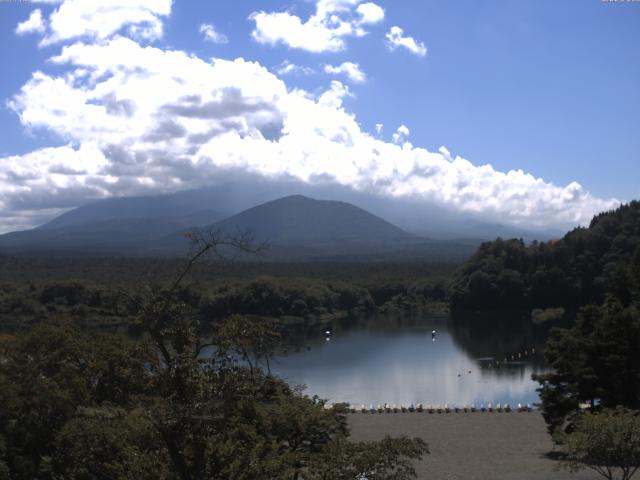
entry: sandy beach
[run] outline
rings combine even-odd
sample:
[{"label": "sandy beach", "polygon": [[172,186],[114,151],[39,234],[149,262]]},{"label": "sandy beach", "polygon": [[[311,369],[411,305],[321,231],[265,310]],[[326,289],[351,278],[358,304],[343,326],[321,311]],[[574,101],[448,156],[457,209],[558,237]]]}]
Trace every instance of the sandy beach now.
[{"label": "sandy beach", "polygon": [[382,438],[386,434],[393,436],[406,435],[410,437],[421,437],[429,444],[430,454],[415,464],[419,479],[448,480],[588,480],[601,478],[594,472],[588,471],[572,474],[565,470],[557,471],[557,462],[546,456],[553,451],[553,444],[547,432],[543,418],[538,412],[522,413],[468,413],[430,414],[418,413],[349,414],[348,420],[354,440],[374,440]]}]

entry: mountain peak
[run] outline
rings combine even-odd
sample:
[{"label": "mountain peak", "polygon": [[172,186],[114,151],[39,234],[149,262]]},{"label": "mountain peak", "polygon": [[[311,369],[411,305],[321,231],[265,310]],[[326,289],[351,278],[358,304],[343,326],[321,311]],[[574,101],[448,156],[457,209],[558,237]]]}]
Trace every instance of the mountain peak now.
[{"label": "mountain peak", "polygon": [[282,244],[295,244],[303,241],[317,243],[348,241],[360,241],[369,243],[373,240],[378,241],[409,240],[415,237],[392,224],[352,204],[328,200],[319,200],[301,195],[290,195],[251,208],[217,223],[215,227],[224,231],[245,230],[251,232],[257,239],[272,241]]}]

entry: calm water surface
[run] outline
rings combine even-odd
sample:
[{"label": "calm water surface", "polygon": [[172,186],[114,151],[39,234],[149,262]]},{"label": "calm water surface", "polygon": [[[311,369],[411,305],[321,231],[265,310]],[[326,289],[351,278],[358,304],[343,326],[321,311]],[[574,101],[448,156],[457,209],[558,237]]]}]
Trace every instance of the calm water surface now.
[{"label": "calm water surface", "polygon": [[[543,371],[540,353],[543,340],[528,331],[514,327],[512,331],[499,325],[484,328],[452,325],[450,318],[418,318],[408,322],[394,322],[362,327],[334,328],[329,340],[317,339],[298,351],[273,359],[272,370],[290,383],[306,385],[308,394],[315,394],[332,402],[348,402],[352,404],[414,403],[459,405],[474,403],[478,406],[482,403],[533,403],[538,401],[536,390],[538,384],[531,379],[532,373]],[[432,329],[438,332],[432,341]],[[501,363],[500,367],[496,368],[496,359]]]}]

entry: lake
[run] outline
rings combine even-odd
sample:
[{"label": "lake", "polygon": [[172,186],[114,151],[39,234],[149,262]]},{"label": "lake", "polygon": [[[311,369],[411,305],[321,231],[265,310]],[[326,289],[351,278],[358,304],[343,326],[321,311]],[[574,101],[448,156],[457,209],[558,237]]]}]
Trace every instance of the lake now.
[{"label": "lake", "polygon": [[[475,323],[473,319],[453,320],[448,317],[419,317],[387,319],[355,325],[331,324],[332,335],[305,339],[304,347],[274,359],[271,366],[273,371],[292,384],[306,384],[308,394],[328,399],[330,403],[345,402],[357,405],[364,404],[411,403],[460,405],[474,403],[478,406],[483,403],[533,404],[538,401],[537,388],[539,384],[531,379],[531,374],[545,371],[540,352],[545,341],[530,325],[499,319],[489,322]],[[432,330],[437,330],[433,339]]]}]

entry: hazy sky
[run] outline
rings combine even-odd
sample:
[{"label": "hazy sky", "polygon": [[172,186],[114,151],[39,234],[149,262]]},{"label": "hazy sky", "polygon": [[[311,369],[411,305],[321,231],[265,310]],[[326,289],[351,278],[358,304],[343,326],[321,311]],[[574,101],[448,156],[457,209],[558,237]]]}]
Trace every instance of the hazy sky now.
[{"label": "hazy sky", "polygon": [[29,226],[94,198],[185,189],[205,185],[226,169],[239,169],[273,178],[293,177],[305,182],[331,182],[389,197],[411,198],[416,205],[439,204],[501,221],[540,226],[566,226],[587,221],[593,213],[640,196],[640,2],[588,0],[450,1],[404,0],[384,1],[334,0],[264,1],[126,0],[0,1],[0,58],[4,66],[0,84],[0,232]]}]

